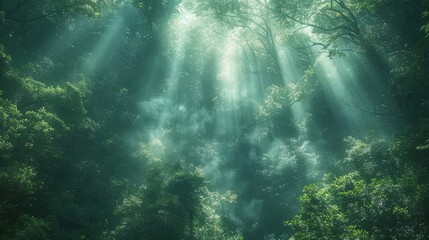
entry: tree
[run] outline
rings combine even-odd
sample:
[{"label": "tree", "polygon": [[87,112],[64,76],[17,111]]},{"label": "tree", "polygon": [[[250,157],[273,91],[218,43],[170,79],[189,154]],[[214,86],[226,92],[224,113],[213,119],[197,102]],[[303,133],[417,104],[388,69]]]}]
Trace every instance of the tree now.
[{"label": "tree", "polygon": [[46,190],[44,182],[50,181],[50,177],[57,167],[56,161],[61,155],[59,140],[68,129],[64,122],[55,115],[42,108],[36,111],[27,111],[23,113],[18,109],[16,105],[0,97],[0,120],[1,124],[0,145],[0,187],[2,194],[0,198],[0,224],[1,228],[0,235],[0,239],[24,239],[28,238],[41,239],[46,239],[49,224],[43,219],[37,216],[37,208],[36,201],[42,190]]},{"label": "tree", "polygon": [[[96,199],[89,196],[88,192],[96,192],[91,188],[100,182],[87,180],[93,173],[99,170],[87,163],[90,156],[80,144],[92,144],[88,139],[95,130],[92,123],[87,117],[87,112],[85,108],[85,99],[88,93],[86,86],[83,82],[77,83],[67,83],[62,86],[49,86],[28,76],[24,76],[16,69],[9,65],[11,58],[2,52],[0,61],[2,66],[0,96],[0,187],[2,194],[0,198],[0,239],[70,239],[85,236],[97,237],[103,230],[99,227],[104,219],[103,212],[93,206]],[[96,194],[106,194],[105,188],[98,188]],[[110,201],[104,201],[107,207]]]},{"label": "tree", "polygon": [[223,229],[221,213],[223,205],[234,202],[234,195],[230,193],[222,195],[218,193],[209,191],[201,171],[202,170],[192,166],[186,167],[182,162],[178,162],[170,164],[164,164],[158,161],[149,163],[146,173],[145,182],[139,187],[137,191],[125,197],[123,201],[118,207],[116,212],[121,218],[121,222],[117,227],[113,234],[116,239],[240,239],[239,234],[235,232],[229,233]]},{"label": "tree", "polygon": [[[321,184],[313,184],[306,186],[300,199],[300,211],[293,219],[284,222],[295,230],[293,239],[425,239],[429,232],[427,204],[429,200],[429,183],[425,177],[428,173],[426,160],[427,154],[428,124],[424,121],[399,135],[394,142],[389,145],[384,140],[371,138],[366,140],[347,139],[350,145],[345,161],[341,161],[342,171],[336,171],[341,175],[327,174]],[[344,174],[344,169],[352,169],[350,171]]]},{"label": "tree", "polygon": [[299,30],[309,28],[320,38],[312,39],[312,45],[320,45],[324,49],[329,50],[330,55],[341,53],[342,49],[345,49],[356,46],[365,54],[372,63],[382,71],[388,73],[390,69],[387,62],[383,56],[389,48],[395,48],[391,44],[391,36],[392,19],[388,19],[380,13],[388,8],[399,13],[395,16],[400,15],[399,11],[404,3],[389,1],[380,1],[376,2],[353,0],[337,0],[321,1],[316,3],[313,1],[282,1],[274,0],[266,4],[274,13],[277,19],[288,25],[295,25]]},{"label": "tree", "polygon": [[357,172],[353,172],[326,182],[323,187],[318,187],[314,184],[306,187],[300,199],[301,206],[298,215],[286,223],[296,231],[292,239],[414,239],[425,239],[429,230],[428,225],[421,225],[425,221],[423,211],[425,206],[422,202],[422,196],[427,196],[428,184],[418,184],[413,176],[406,177],[395,180],[388,177],[369,179],[371,180],[362,179]]}]

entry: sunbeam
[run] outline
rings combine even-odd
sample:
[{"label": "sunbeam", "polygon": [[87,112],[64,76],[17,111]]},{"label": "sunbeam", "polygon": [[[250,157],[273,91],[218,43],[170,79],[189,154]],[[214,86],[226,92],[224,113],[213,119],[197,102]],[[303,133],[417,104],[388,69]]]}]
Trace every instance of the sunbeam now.
[{"label": "sunbeam", "polygon": [[96,71],[97,67],[101,66],[106,59],[114,53],[116,48],[118,47],[120,42],[123,37],[124,32],[124,21],[122,16],[117,16],[107,28],[101,36],[99,40],[92,51],[91,51],[82,65],[82,71],[90,75],[95,71]]}]

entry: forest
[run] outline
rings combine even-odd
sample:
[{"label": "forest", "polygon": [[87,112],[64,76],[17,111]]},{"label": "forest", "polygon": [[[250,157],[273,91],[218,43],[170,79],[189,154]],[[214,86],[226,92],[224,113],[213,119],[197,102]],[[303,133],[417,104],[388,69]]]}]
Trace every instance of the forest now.
[{"label": "forest", "polygon": [[0,240],[347,240],[429,240],[429,0],[46,0],[0,0]]}]

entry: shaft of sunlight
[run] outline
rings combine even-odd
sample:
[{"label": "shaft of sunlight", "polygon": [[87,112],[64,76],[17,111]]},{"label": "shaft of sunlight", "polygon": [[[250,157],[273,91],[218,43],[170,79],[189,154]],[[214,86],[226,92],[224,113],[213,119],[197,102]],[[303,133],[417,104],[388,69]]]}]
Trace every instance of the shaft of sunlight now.
[{"label": "shaft of sunlight", "polygon": [[[304,72],[299,68],[297,62],[298,56],[286,46],[276,46],[276,50],[278,55],[280,59],[279,61],[281,74],[283,78],[283,81],[285,85],[297,83]],[[292,114],[295,120],[301,120],[305,117],[308,110],[302,101],[294,103],[291,107]]]},{"label": "shaft of sunlight", "polygon": [[239,84],[240,51],[240,47],[233,39],[234,31],[231,31],[227,36],[218,51],[217,58],[218,63],[217,66],[217,82],[220,90],[219,97],[219,106],[216,114],[217,134],[221,136],[233,136],[235,132],[238,121],[240,93]]},{"label": "shaft of sunlight", "polygon": [[185,102],[181,102],[181,96],[179,90],[183,80],[187,76],[183,72],[183,65],[186,57],[186,53],[185,49],[189,43],[188,34],[192,29],[195,19],[195,15],[183,8],[180,8],[180,14],[175,18],[174,18],[168,31],[174,38],[170,39],[169,45],[171,49],[171,59],[164,90],[160,96],[156,96],[141,104],[142,108],[152,108],[156,109],[156,123],[149,131],[148,137],[151,141],[155,139],[163,139],[164,142],[168,142],[167,136],[173,127],[174,129],[175,120],[182,120],[188,118],[188,107]]},{"label": "shaft of sunlight", "polygon": [[122,16],[118,15],[109,26],[102,35],[100,39],[93,50],[89,55],[86,60],[83,64],[82,68],[83,72],[88,74],[92,74],[98,67],[104,64],[106,60],[106,56],[113,53],[118,46],[118,43],[123,36],[124,29],[124,20]]},{"label": "shaft of sunlight", "polygon": [[[364,113],[365,110],[372,109],[376,103],[371,95],[375,92],[379,93],[377,89],[373,87],[364,86],[360,83],[366,78],[370,78],[372,76],[366,75],[352,74],[352,69],[361,63],[351,56],[345,56],[340,59],[330,59],[326,53],[324,53],[316,60],[316,67],[323,75],[322,89],[325,93],[326,96],[330,96],[329,100],[333,106],[339,107],[338,114],[344,117],[351,126],[358,132],[362,132],[371,126],[378,125],[381,123],[380,122]],[[370,81],[377,81],[374,79],[367,79]]]},{"label": "shaft of sunlight", "polygon": [[234,103],[238,100],[239,96],[239,91],[238,78],[239,76],[238,71],[240,61],[239,60],[239,54],[240,48],[231,38],[227,37],[220,52],[218,57],[219,61],[218,70],[218,74],[217,76],[222,90],[222,94],[225,101]]}]

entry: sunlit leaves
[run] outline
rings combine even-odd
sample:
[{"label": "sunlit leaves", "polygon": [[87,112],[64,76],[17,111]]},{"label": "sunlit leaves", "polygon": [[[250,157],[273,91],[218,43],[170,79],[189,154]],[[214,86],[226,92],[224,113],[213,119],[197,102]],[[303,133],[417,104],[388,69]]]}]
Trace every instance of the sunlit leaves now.
[{"label": "sunlit leaves", "polygon": [[396,141],[390,144],[384,140],[370,136],[361,140],[349,137],[345,140],[349,145],[346,159],[342,162],[342,168],[346,168],[344,163],[351,164],[350,169],[355,170],[342,176],[326,175],[322,184],[305,187],[304,193],[300,199],[301,206],[299,214],[286,223],[296,230],[295,239],[425,239],[429,230],[426,219],[429,213],[427,206],[428,196],[427,180],[421,176],[427,176],[427,169],[418,166],[427,166],[419,160],[423,157],[415,147],[427,140],[427,123],[422,123],[397,136]]},{"label": "sunlit leaves", "polygon": [[313,92],[317,90],[318,82],[316,78],[314,78],[314,72],[311,68],[305,72],[303,77],[298,82],[294,83],[289,83],[284,86],[273,85],[269,86],[266,90],[265,99],[263,103],[258,107],[257,112],[258,116],[265,118],[275,117],[292,106],[294,104],[306,97],[309,97]]},{"label": "sunlit leaves", "polygon": [[149,143],[145,144],[140,144],[140,146],[138,150],[135,154],[137,158],[142,158],[147,161],[152,162],[159,162],[164,156],[166,149],[165,145],[158,139],[152,139]]},{"label": "sunlit leaves", "polygon": [[49,86],[30,77],[22,77],[14,70],[10,70],[6,72],[1,88],[4,92],[3,96],[15,104],[21,109],[25,111],[30,110],[34,111],[42,108],[49,112],[54,112],[69,123],[79,124],[85,117],[86,111],[84,104],[84,100],[89,92],[85,81],[82,81],[73,83],[67,82],[64,87],[56,86]]},{"label": "sunlit leaves", "polygon": [[[30,139],[34,139],[34,143],[38,142],[40,143],[49,144],[53,142],[54,136],[62,131],[67,130],[67,128],[63,121],[54,114],[47,112],[43,107],[36,112],[30,111],[26,112],[24,121],[24,125],[30,130],[35,131],[29,134]],[[30,143],[25,146],[34,145]]]},{"label": "sunlit leaves", "polygon": [[[278,115],[285,107],[285,106],[289,106],[293,104],[294,103],[290,89],[286,87],[280,87],[276,85],[272,85],[266,89],[266,97],[263,106],[259,108],[259,115],[265,117]],[[292,89],[295,85],[291,85]]]},{"label": "sunlit leaves", "polygon": [[229,210],[228,206],[234,204],[236,200],[237,196],[231,192],[227,192],[223,194],[215,192],[206,191],[205,195],[203,196],[201,209],[203,218],[196,218],[197,223],[196,224],[195,233],[196,239],[219,240],[223,239],[230,240],[241,240],[242,237],[238,230],[235,232],[230,232],[226,231],[223,221],[224,217],[220,214]]},{"label": "sunlit leaves", "polygon": [[355,139],[350,137],[345,140],[349,145],[349,149],[345,152],[347,153],[346,163],[351,163],[354,169],[357,169],[362,175],[367,176],[377,176],[385,174],[387,172],[393,173],[398,171],[399,164],[395,158],[391,156],[388,151],[389,145],[384,141],[380,139],[372,139],[370,138],[366,141]]},{"label": "sunlit leaves", "polygon": [[[43,107],[37,111],[28,111],[24,113],[20,113],[16,107],[16,106],[0,98],[0,117],[4,130],[1,136],[1,146],[4,156],[16,157],[27,154],[28,157],[32,157],[43,156],[53,150],[51,145],[62,133],[68,129],[64,122],[55,115],[46,111]],[[12,152],[16,152],[20,154],[14,156]]]},{"label": "sunlit leaves", "polygon": [[11,57],[4,52],[4,46],[0,44],[0,70],[2,75],[6,72],[8,64],[11,62]]},{"label": "sunlit leaves", "polygon": [[408,179],[399,185],[389,178],[366,180],[362,179],[357,173],[353,172],[328,182],[322,187],[311,185],[305,188],[304,193],[300,199],[301,206],[299,214],[292,220],[286,222],[297,231],[293,239],[372,239],[393,238],[397,237],[401,239],[424,239],[424,235],[428,231],[427,227],[421,228],[420,224],[412,219],[421,218],[419,211],[423,206],[416,203],[415,192],[411,195],[406,194],[416,190],[412,179]]},{"label": "sunlit leaves", "polygon": [[304,187],[304,193],[300,198],[301,207],[299,214],[290,221],[285,222],[289,225],[297,232],[293,235],[292,239],[357,239],[366,235],[364,231],[357,229],[355,225],[349,224],[345,215],[341,213],[341,209],[336,205],[327,203],[328,194],[324,190],[319,190],[317,186],[315,184]]},{"label": "sunlit leaves", "polygon": [[64,93],[64,90],[59,87],[46,86],[43,82],[37,81],[30,77],[21,77],[15,72],[9,71],[6,78],[4,80],[4,84],[1,88],[8,94],[5,94],[6,97],[18,103],[22,106],[28,107],[40,101],[42,102],[51,100],[54,98],[59,96]]},{"label": "sunlit leaves", "polygon": [[59,106],[64,113],[62,117],[66,119],[69,119],[75,123],[80,124],[85,117],[87,111],[85,107],[85,101],[86,97],[89,93],[87,85],[85,81],[81,81],[76,83],[72,83],[68,82],[63,91],[65,92],[59,97],[63,102],[63,104]]},{"label": "sunlit leaves", "polygon": [[25,127],[22,125],[22,121],[20,121],[22,114],[20,113],[15,105],[1,98],[0,99],[0,118],[1,126],[0,128],[2,133],[1,138],[0,145],[0,149],[7,149],[13,147],[9,142],[10,138],[19,134],[17,133]]},{"label": "sunlit leaves", "polygon": [[[426,37],[429,37],[429,23],[426,24],[421,27],[421,30],[425,32],[426,33]],[[425,19],[429,18],[429,11],[424,11],[422,14],[423,18]]]},{"label": "sunlit leaves", "polygon": [[261,160],[263,168],[261,171],[262,176],[270,182],[269,186],[264,187],[263,191],[268,194],[279,196],[283,194],[286,191],[292,191],[304,182],[309,181],[317,176],[318,158],[317,154],[311,148],[310,143],[306,141],[302,142],[296,139],[292,139],[288,141],[282,141],[277,139],[268,147]]},{"label": "sunlit leaves", "polygon": [[8,235],[7,239],[48,239],[52,232],[47,233],[52,225],[44,218],[38,218],[39,215],[34,213],[36,208],[47,208],[47,204],[43,196],[48,196],[52,190],[52,181],[48,187],[45,183],[52,179],[61,170],[65,150],[64,145],[69,140],[70,126],[75,121],[82,120],[86,112],[83,107],[83,99],[86,95],[84,83],[69,83],[64,88],[48,86],[29,77],[20,76],[18,71],[8,66],[3,70],[2,84],[0,90],[5,92],[0,97],[0,156],[1,160],[0,167],[0,186],[2,194],[0,198],[0,211],[1,217],[0,226],[0,238]]},{"label": "sunlit leaves", "polygon": [[33,167],[17,164],[13,164],[3,171],[0,172],[0,179],[1,187],[4,193],[12,194],[7,198],[15,198],[19,197],[23,199],[20,200],[25,200],[26,198],[31,199],[38,189],[39,190],[41,187],[41,183],[36,181],[36,173]]},{"label": "sunlit leaves", "polygon": [[399,176],[407,172],[423,167],[424,169],[427,165],[424,155],[426,150],[427,141],[429,137],[428,125],[426,121],[422,121],[406,131],[403,132],[396,137],[394,142],[390,143],[385,140],[377,138],[373,136],[369,136],[363,139],[356,139],[349,136],[345,141],[350,145],[346,152],[347,156],[341,163],[346,164],[351,164],[352,168],[358,170],[361,175],[365,177],[378,177],[387,175],[394,176]]},{"label": "sunlit leaves", "polygon": [[[51,165],[50,161],[59,155],[59,151],[54,141],[58,139],[67,129],[63,121],[53,114],[48,112],[43,108],[36,111],[32,111],[20,112],[17,106],[0,97],[0,156],[1,160],[0,167],[0,187],[2,194],[0,198],[0,209],[1,219],[0,224],[3,228],[0,232],[0,236],[4,236],[5,232],[10,231],[7,235],[26,238],[27,237],[34,238],[32,237],[46,236],[42,229],[46,230],[47,226],[42,219],[37,219],[31,216],[25,215],[20,215],[22,210],[31,208],[32,204],[36,197],[36,195],[43,186],[39,172],[45,166]],[[10,217],[15,215],[19,219],[15,219]],[[15,223],[14,229],[9,227]]]}]

